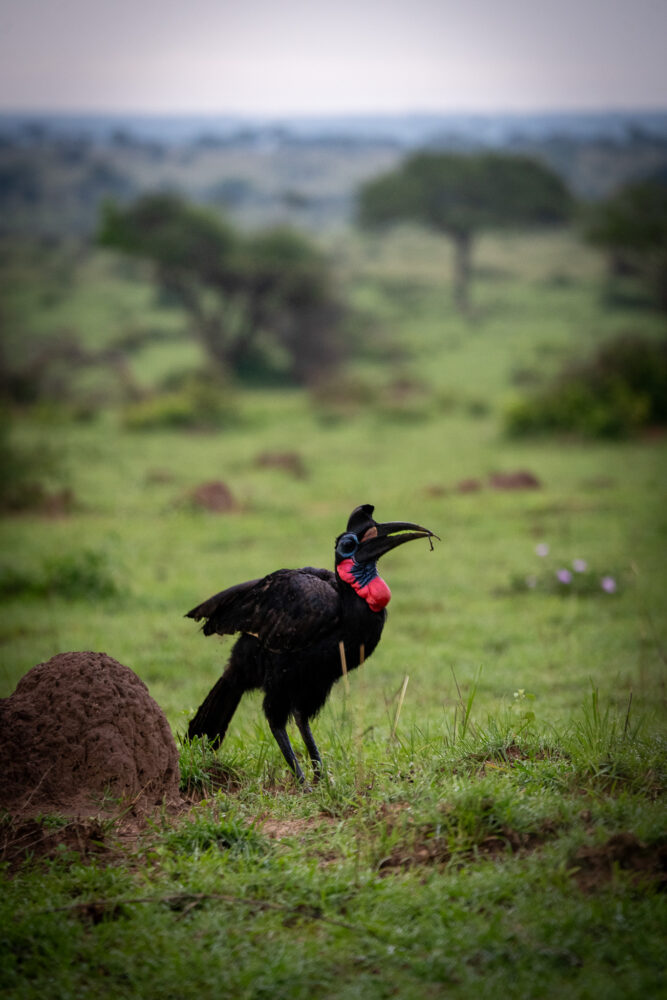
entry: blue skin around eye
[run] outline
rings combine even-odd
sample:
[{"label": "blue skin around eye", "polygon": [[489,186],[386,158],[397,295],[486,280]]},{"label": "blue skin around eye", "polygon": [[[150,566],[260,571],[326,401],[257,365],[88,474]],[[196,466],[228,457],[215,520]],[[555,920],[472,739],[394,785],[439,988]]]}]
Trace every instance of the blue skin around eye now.
[{"label": "blue skin around eye", "polygon": [[351,558],[353,562],[352,572],[359,586],[363,587],[378,575],[377,567],[374,562],[357,563],[354,557],[354,553],[359,544],[357,536],[352,533],[348,533],[340,539],[337,548],[338,554],[347,559]]},{"label": "blue skin around eye", "polygon": [[351,533],[349,533],[342,537],[338,543],[337,550],[340,555],[345,558],[351,558],[359,543],[357,536]]}]

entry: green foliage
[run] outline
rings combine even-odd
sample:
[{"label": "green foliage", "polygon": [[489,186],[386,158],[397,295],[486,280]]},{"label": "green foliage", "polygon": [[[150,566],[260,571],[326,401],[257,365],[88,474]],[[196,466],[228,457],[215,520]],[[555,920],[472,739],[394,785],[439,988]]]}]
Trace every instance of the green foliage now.
[{"label": "green foliage", "polygon": [[527,157],[493,153],[478,154],[416,153],[408,158],[398,169],[366,183],[359,191],[358,218],[363,227],[380,227],[403,221],[415,222],[453,238],[456,252],[455,297],[459,309],[467,311],[471,274],[471,241],[474,236],[484,230],[511,227],[544,226],[565,222],[573,213],[573,200],[563,181],[547,167]]},{"label": "green foliage", "polygon": [[625,185],[614,195],[591,211],[587,234],[590,243],[609,251],[613,272],[637,271],[643,276],[660,308],[667,311],[667,180],[664,175],[651,178]]},{"label": "green foliage", "polygon": [[109,557],[104,551],[85,549],[80,552],[51,557],[45,561],[45,582],[49,593],[71,599],[82,599],[93,600],[114,597],[121,593],[121,589],[117,581],[114,568]]},{"label": "green foliage", "polygon": [[0,564],[0,594],[9,597],[27,597],[42,598],[51,596],[71,600],[87,600],[94,601],[118,596],[121,592],[114,570],[106,553],[90,549],[48,557],[37,572],[29,572],[8,563]]},{"label": "green foliage", "polygon": [[232,799],[218,795],[190,810],[184,820],[164,816],[129,846],[126,830],[108,863],[99,857],[86,861],[69,851],[51,860],[31,860],[0,876],[0,961],[2,989],[21,1000],[47,995],[88,996],[93,982],[96,997],[200,996],[303,998],[319,993],[343,998],[436,995],[444,987],[452,998],[533,995],[537,978],[543,996],[585,998],[594,992],[615,997],[659,996],[663,975],[663,928],[667,909],[661,892],[665,809],[657,798],[667,763],[664,743],[642,737],[627,713],[610,712],[592,692],[569,727],[551,730],[548,742],[529,732],[517,736],[513,719],[494,716],[451,746],[412,728],[404,747],[365,746],[368,781],[345,802],[342,814],[326,811],[326,785],[309,795],[268,786],[246,789]]},{"label": "green foliage", "polygon": [[373,226],[404,220],[415,221],[453,236],[474,233],[482,229],[510,226],[535,225],[542,226],[566,221],[572,212],[572,199],[561,179],[545,166],[526,157],[496,154],[455,154],[417,153],[408,158],[398,170],[369,182],[361,189],[359,197],[359,219],[362,225]]},{"label": "green foliage", "polygon": [[622,250],[655,251],[664,247],[667,240],[667,183],[661,179],[648,179],[623,186],[617,193],[596,208],[589,223],[588,236],[595,245]]},{"label": "green foliage", "polygon": [[266,841],[253,826],[249,826],[240,818],[218,807],[205,805],[194,817],[164,833],[163,841],[167,848],[175,854],[199,857],[203,852],[211,850],[229,852],[232,859],[260,857],[267,852],[268,846]]},{"label": "green foliage", "polygon": [[187,430],[214,430],[232,426],[239,421],[236,398],[230,387],[222,379],[198,376],[191,376],[180,388],[151,395],[125,407],[123,413],[124,425],[133,430],[153,430],[164,428]]},{"label": "green foliage", "polygon": [[232,227],[205,210],[189,205],[175,194],[150,194],[139,199],[129,208],[122,208],[109,201],[103,206],[99,240],[102,246],[135,256],[149,259],[166,272],[173,273],[175,281],[181,274],[196,274],[205,283],[224,282],[228,273],[229,263],[238,248],[238,238]]},{"label": "green foliage", "polygon": [[0,412],[0,512],[15,513],[42,508],[49,495],[49,486],[63,479],[62,458],[54,447],[43,442],[35,445],[29,445],[18,442],[12,432],[10,420],[6,414]]},{"label": "green foliage", "polygon": [[588,360],[567,365],[555,381],[545,388],[516,402],[507,409],[506,425],[510,434],[519,435],[547,432],[575,432],[589,437],[616,438],[631,436],[646,427],[664,425],[667,421],[667,338],[658,340],[638,335],[622,335],[602,345]]},{"label": "green foliage", "polygon": [[[486,238],[480,242],[480,317],[472,330],[445,306],[439,282],[449,263],[439,241],[406,230],[372,246],[353,235],[340,244],[347,278],[403,352],[356,359],[341,392],[339,420],[323,424],[301,390],[238,391],[245,421],[221,434],[131,433],[109,412],[89,424],[49,423],[51,445],[67,454],[77,506],[68,518],[13,517],[0,526],[4,563],[42,578],[47,560],[107,551],[131,600],[59,600],[45,594],[2,602],[0,695],[7,697],[26,670],[62,649],[104,649],[141,675],[177,733],[221,673],[232,639],[205,639],[183,612],[216,590],[287,565],[331,566],[333,540],[352,504],[373,501],[379,517],[413,519],[437,529],[443,540],[432,553],[418,542],[391,552],[380,567],[393,592],[391,612],[381,646],[345,687],[338,683],[313,728],[325,762],[325,777],[309,794],[297,789],[262,716],[259,692],[245,697],[219,750],[184,739],[180,749],[186,815],[165,811],[133,836],[131,816],[103,836],[106,852],[69,847],[0,871],[0,988],[17,1000],[45,997],[143,997],[386,1000],[387,996],[530,997],[623,1000],[659,996],[664,987],[665,894],[660,892],[667,754],[664,738],[665,441],[512,440],[500,434],[496,415],[518,360],[544,375],[578,347],[582,329],[603,340],[630,322],[626,313],[601,308],[597,257],[567,235]],[[618,569],[617,595],[569,600],[507,589],[538,539],[548,539],[560,566],[583,554],[595,570]],[[106,285],[92,273],[90,299],[123,306],[117,324],[151,309],[145,280]],[[243,501],[232,515],[196,512],[176,499],[215,475]],[[144,383],[165,386],[167,372],[202,365],[200,357],[160,342],[141,358]],[[459,492],[460,481],[511,469],[529,469],[542,484],[539,490]],[[257,463],[258,455],[298,448],[309,476],[298,479]],[[420,419],[386,419],[387,390],[406,392]],[[22,414],[16,440],[29,447],[43,438],[46,425]],[[415,278],[409,300],[401,297],[406,273]],[[106,310],[99,309],[99,328],[114,332]],[[294,726],[289,728],[303,764],[306,755]],[[633,321],[650,333],[652,319],[645,313]],[[487,405],[474,419],[466,400]],[[504,281],[487,277],[502,265]]]},{"label": "green foliage", "polygon": [[209,797],[219,789],[227,789],[238,783],[239,775],[228,765],[222,766],[215,749],[210,745],[207,737],[196,737],[192,739],[182,738],[179,743],[179,757],[180,785],[182,792],[189,795],[200,794]]},{"label": "green foliage", "polygon": [[281,227],[245,237],[214,215],[195,208],[173,195],[148,195],[125,209],[110,204],[105,207],[99,238],[101,245],[152,261],[160,287],[183,306],[212,363],[221,371],[240,375],[257,364],[257,357],[280,351],[286,359],[282,376],[297,383],[308,382],[319,372],[337,363],[343,345],[338,329],[341,310],[324,257],[305,236]]}]

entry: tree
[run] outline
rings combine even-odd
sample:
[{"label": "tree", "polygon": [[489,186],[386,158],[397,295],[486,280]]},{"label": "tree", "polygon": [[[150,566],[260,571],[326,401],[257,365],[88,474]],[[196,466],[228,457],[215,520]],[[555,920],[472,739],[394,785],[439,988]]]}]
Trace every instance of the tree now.
[{"label": "tree", "polygon": [[213,363],[222,371],[244,374],[271,355],[279,355],[288,375],[297,382],[306,382],[337,360],[340,347],[338,318],[340,311],[325,258],[304,236],[287,229],[276,229],[245,237],[223,220],[170,194],[146,195],[125,209],[109,203],[104,208],[99,240],[102,245],[152,261],[157,282],[189,313],[194,329]]},{"label": "tree", "polygon": [[549,225],[565,221],[572,212],[573,201],[563,181],[549,169],[526,157],[496,154],[461,155],[457,154],[417,153],[408,158],[398,169],[365,184],[359,193],[358,216],[361,224],[368,227],[377,227],[401,221],[414,221],[444,234],[453,240],[455,253],[454,295],[457,306],[463,311],[468,310],[473,240],[483,230],[516,226]]},{"label": "tree", "polygon": [[667,312],[667,176],[663,173],[638,182],[625,185],[614,195],[595,209],[587,234],[590,242],[608,251],[613,271],[631,270],[640,275],[650,288],[661,310]]}]

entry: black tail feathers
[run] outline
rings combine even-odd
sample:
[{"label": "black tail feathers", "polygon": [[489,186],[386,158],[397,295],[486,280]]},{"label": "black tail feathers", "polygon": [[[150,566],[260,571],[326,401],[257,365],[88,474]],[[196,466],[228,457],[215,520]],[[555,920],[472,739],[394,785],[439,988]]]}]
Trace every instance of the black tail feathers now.
[{"label": "black tail feathers", "polygon": [[224,673],[211,690],[191,721],[188,730],[189,738],[207,736],[210,742],[216,746],[222,742],[229,724],[240,701],[243,691],[238,689]]}]

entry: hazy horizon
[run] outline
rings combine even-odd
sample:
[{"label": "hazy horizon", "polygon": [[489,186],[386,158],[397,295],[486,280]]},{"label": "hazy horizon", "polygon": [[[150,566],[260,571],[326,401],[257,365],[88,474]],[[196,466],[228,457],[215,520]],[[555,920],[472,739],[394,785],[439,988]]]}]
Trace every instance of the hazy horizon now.
[{"label": "hazy horizon", "polygon": [[118,118],[154,119],[177,118],[217,119],[235,121],[279,122],[283,120],[323,121],[402,119],[495,118],[545,118],[565,116],[575,118],[615,116],[667,115],[667,99],[659,104],[621,107],[616,105],[586,106],[569,108],[561,106],[513,109],[504,107],[427,109],[418,107],[394,110],[366,108],[316,111],[275,111],[271,112],[192,108],[179,110],[142,108],[121,109],[112,107],[81,108],[44,106],[25,107],[0,104],[0,117]]},{"label": "hazy horizon", "polygon": [[73,0],[50,6],[42,0],[0,0],[0,109],[8,113],[64,114],[215,115],[262,118],[402,114],[520,114],[658,111],[667,107],[667,72],[663,49],[667,31],[667,5],[661,0],[545,0],[541,2],[470,0],[464,9],[449,0],[399,0],[389,8],[382,0],[342,1],[334,8],[321,0],[288,0],[278,8],[266,0],[249,0],[242,9],[221,0],[195,0],[186,7],[170,2],[118,0],[113,6]]}]

